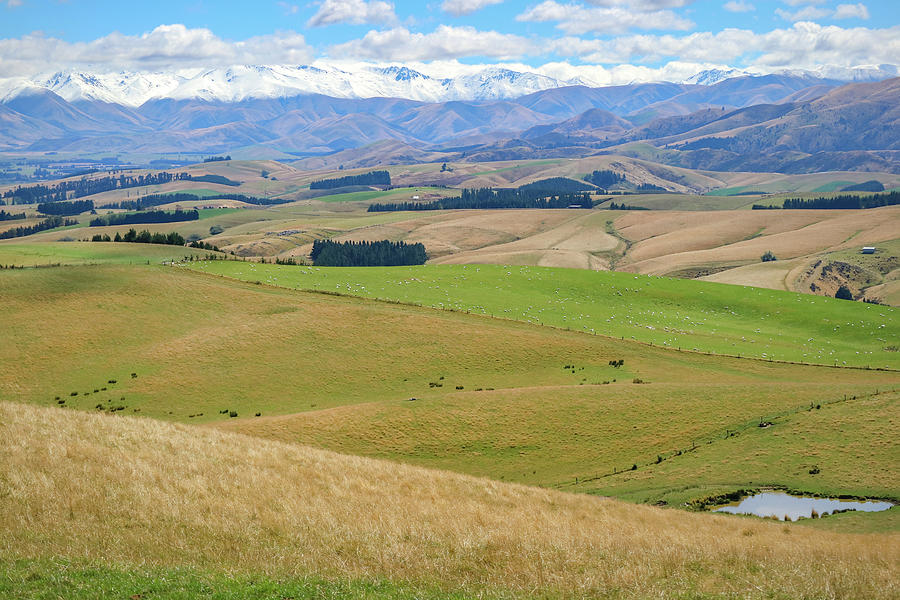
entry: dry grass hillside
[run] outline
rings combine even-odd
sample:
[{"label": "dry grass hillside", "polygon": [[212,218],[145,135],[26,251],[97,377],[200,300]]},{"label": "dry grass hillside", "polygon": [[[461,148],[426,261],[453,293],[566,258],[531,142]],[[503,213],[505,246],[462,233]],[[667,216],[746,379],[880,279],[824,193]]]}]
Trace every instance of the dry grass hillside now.
[{"label": "dry grass hillside", "polygon": [[258,573],[282,577],[377,578],[481,595],[528,597],[587,597],[896,598],[900,550],[896,534],[848,535],[762,521],[673,511],[484,480],[152,420],[0,402],[0,553],[4,559],[64,557],[123,567],[178,566],[234,573]]},{"label": "dry grass hillside", "polygon": [[[172,171],[224,177],[240,185],[180,180],[160,185],[115,190],[90,196],[102,213],[108,204],[150,193],[182,192],[198,194],[208,199],[182,202],[162,207],[227,207],[220,211],[204,211],[198,221],[156,224],[151,229],[165,233],[176,231],[188,239],[200,239],[241,257],[306,259],[315,239],[407,241],[424,243],[433,264],[505,264],[622,270],[831,295],[842,285],[849,285],[855,298],[866,297],[889,303],[900,303],[900,279],[894,263],[900,264],[900,245],[875,266],[831,256],[864,245],[882,245],[900,239],[900,207],[858,211],[837,210],[745,211],[752,203],[778,204],[787,196],[831,194],[849,184],[876,179],[889,188],[900,185],[898,175],[862,172],[832,172],[794,175],[766,173],[731,173],[684,169],[624,156],[608,155],[587,158],[389,165],[394,189],[381,191],[358,186],[328,197],[308,189],[312,180],[369,172],[371,168],[305,170],[273,161],[222,161],[189,166]],[[550,177],[581,179],[596,169],[610,169],[626,175],[630,184],[647,183],[678,192],[614,197],[595,194],[598,210],[567,210],[438,211],[379,213],[365,212],[370,203],[425,201],[458,194],[458,188],[519,186]],[[129,226],[59,229],[30,236],[27,241],[65,241],[88,238],[93,233],[111,235],[127,231]],[[234,193],[275,198],[288,202],[278,206],[255,206],[214,196]],[[0,230],[38,223],[34,206],[27,206],[28,220],[0,222]],[[609,199],[653,210],[620,212],[603,210]],[[761,264],[759,258],[767,250],[778,256],[778,262]],[[694,195],[711,190],[730,195]],[[83,226],[91,216],[79,215]]]},{"label": "dry grass hillside", "polygon": [[668,212],[630,214],[617,220],[616,226],[622,236],[633,243],[621,266],[633,271],[651,274],[664,274],[686,267],[719,263],[751,261],[758,262],[761,254],[770,249],[782,260],[807,256],[820,252],[875,244],[896,238],[900,221],[900,207],[887,207],[879,209],[848,211],[822,210],[772,211],[725,211],[704,214],[699,220],[696,213]]}]

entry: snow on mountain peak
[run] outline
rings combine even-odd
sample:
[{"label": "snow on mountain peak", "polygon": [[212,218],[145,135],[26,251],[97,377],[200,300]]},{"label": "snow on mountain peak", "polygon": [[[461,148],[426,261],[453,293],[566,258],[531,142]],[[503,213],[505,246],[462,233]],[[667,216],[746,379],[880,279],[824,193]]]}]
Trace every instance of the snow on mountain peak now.
[{"label": "snow on mountain peak", "polygon": [[710,69],[702,71],[682,81],[683,84],[705,85],[709,86],[731,78],[747,76],[753,76],[754,73],[732,68],[733,69]]},{"label": "snow on mountain peak", "polygon": [[396,97],[429,102],[457,100],[490,100],[512,98],[538,91],[573,84],[546,76],[490,66],[474,73],[443,79],[432,77],[405,66],[365,66],[344,70],[338,68],[303,65],[235,65],[231,67],[200,70],[190,73],[136,72],[98,73],[71,70],[47,74],[30,79],[0,80],[0,90],[8,96],[20,88],[33,87],[50,90],[68,101],[91,100],[137,106],[149,100],[163,98],[234,102],[250,98],[267,98],[314,94],[343,98]]},{"label": "snow on mountain peak", "polygon": [[[191,100],[234,102],[254,98],[274,98],[316,94],[347,99],[381,97],[402,98],[426,102],[497,100],[510,99],[544,90],[575,85],[598,86],[580,75],[570,79],[560,79],[534,72],[515,70],[501,66],[489,66],[446,77],[423,73],[402,65],[381,66],[362,64],[341,68],[328,64],[309,65],[236,65],[225,68],[196,69],[173,72],[93,72],[86,70],[68,70],[27,78],[0,79],[0,101],[37,89],[51,90],[69,102],[86,100],[137,106],[154,99]],[[871,81],[898,76],[898,68],[894,64],[848,67],[821,66],[815,71],[799,71],[784,73],[810,78],[822,78],[853,81]],[[681,82],[685,84],[713,85],[727,79],[760,74],[732,68],[706,69]]]}]

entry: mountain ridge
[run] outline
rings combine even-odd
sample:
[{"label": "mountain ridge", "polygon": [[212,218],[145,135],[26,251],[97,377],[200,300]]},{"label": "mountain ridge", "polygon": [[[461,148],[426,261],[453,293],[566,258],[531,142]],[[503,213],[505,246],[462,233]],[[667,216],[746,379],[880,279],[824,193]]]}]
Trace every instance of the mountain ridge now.
[{"label": "mountain ridge", "polygon": [[[69,102],[85,100],[119,104],[135,108],[146,102],[165,98],[233,102],[264,98],[283,98],[297,95],[320,94],[338,98],[394,97],[427,102],[466,101],[485,101],[517,98],[539,91],[579,85],[594,88],[609,88],[582,77],[562,78],[497,66],[490,66],[455,76],[432,76],[403,65],[381,66],[369,65],[341,68],[332,66],[294,65],[236,65],[229,67],[166,72],[124,71],[104,73],[73,69],[26,77],[0,79],[0,103],[29,90],[50,90]],[[897,65],[871,65],[852,68],[823,67],[817,71],[787,71],[771,74],[820,81],[873,81],[898,76]],[[731,79],[770,76],[733,68],[706,69],[678,82],[657,82],[684,85],[712,86]]]},{"label": "mountain ridge", "polygon": [[[765,75],[730,78],[711,85],[650,83],[602,88],[574,86],[542,90],[510,100],[429,102],[385,97],[354,99],[311,94],[230,102],[198,99],[155,99],[134,107],[93,100],[67,101],[50,90],[31,88],[0,103],[0,151],[56,152],[169,152],[228,153],[244,148],[264,148],[295,155],[325,154],[365,147],[384,140],[395,140],[418,148],[428,155],[439,150],[454,160],[511,160],[540,157],[567,157],[614,152],[647,159],[646,151],[628,144],[655,146],[658,161],[675,166],[719,170],[760,170],[793,172],[839,166],[844,169],[896,171],[897,132],[900,127],[900,78],[839,86],[835,82],[802,76]],[[394,76],[407,81],[419,77],[411,71],[395,70]]]}]

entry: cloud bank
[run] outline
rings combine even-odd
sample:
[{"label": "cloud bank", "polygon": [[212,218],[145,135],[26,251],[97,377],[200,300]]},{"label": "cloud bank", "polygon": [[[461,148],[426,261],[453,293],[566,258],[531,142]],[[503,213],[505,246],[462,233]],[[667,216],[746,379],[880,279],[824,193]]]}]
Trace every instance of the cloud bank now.
[{"label": "cloud bank", "polygon": [[[220,38],[208,29],[165,24],[145,33],[131,36],[115,33],[87,42],[71,42],[36,34],[0,41],[0,77],[26,77],[66,69],[88,69],[96,71],[171,71],[248,64],[313,64],[317,61],[435,64],[458,70],[465,68],[462,61],[484,64],[514,61],[528,62],[517,69],[541,73],[568,80],[579,76],[596,83],[660,80],[678,80],[702,69],[735,67],[757,72],[771,72],[783,69],[815,69],[824,65],[843,67],[896,63],[900,52],[900,26],[881,28],[825,26],[804,21],[760,34],[746,29],[725,29],[717,33],[699,32],[677,35],[632,34],[603,39],[573,35],[543,38],[480,30],[473,27],[440,25],[429,33],[418,33],[401,26],[369,31],[359,38],[321,50],[313,49],[299,32],[287,31],[235,41]],[[641,0],[643,6],[653,9],[685,0]],[[594,0],[594,4],[615,4],[617,0]]]}]

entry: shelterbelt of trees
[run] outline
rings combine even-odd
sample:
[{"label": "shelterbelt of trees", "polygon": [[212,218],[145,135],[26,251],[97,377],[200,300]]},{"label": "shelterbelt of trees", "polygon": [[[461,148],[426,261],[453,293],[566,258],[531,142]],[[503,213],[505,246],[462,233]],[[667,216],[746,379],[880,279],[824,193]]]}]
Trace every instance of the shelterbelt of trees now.
[{"label": "shelterbelt of trees", "polygon": [[16,214],[11,212],[7,212],[4,210],[0,210],[0,221],[15,220],[23,220],[27,217],[24,212]]},{"label": "shelterbelt of trees", "polygon": [[73,198],[79,198],[113,190],[163,184],[178,180],[190,180],[191,176],[187,173],[178,173],[158,172],[160,173],[131,176],[122,175],[97,178],[84,178],[72,181],[63,181],[53,185],[37,185],[24,187],[20,186],[4,193],[3,198],[9,204],[31,204],[45,202],[57,202],[66,201],[69,197],[70,191]]},{"label": "shelterbelt of trees", "polygon": [[158,210],[132,213],[125,213],[111,214],[91,219],[89,223],[90,227],[152,223],[163,223],[199,220],[199,211],[195,210],[178,210],[173,211],[162,211]]},{"label": "shelterbelt of trees", "polygon": [[353,242],[337,242],[329,240],[315,240],[311,254],[314,265],[319,266],[389,266],[420,265],[425,263],[427,256],[424,245],[420,243],[408,244],[404,242],[392,242],[388,240]]},{"label": "shelterbelt of trees", "polygon": [[310,184],[310,190],[321,189],[331,189],[350,186],[363,185],[391,185],[391,178],[389,172],[385,170],[381,170],[362,174],[312,181]]},{"label": "shelterbelt of trees", "polygon": [[[900,204],[900,192],[893,191],[883,194],[875,194],[870,196],[850,195],[840,195],[832,197],[819,197],[810,199],[794,198],[785,199],[781,208],[788,209],[867,209]],[[752,210],[762,210],[776,209],[780,207],[774,206],[754,204]]]},{"label": "shelterbelt of trees", "polygon": [[104,208],[129,210],[141,210],[161,205],[182,202],[192,202],[204,200],[208,201],[221,199],[239,201],[247,204],[260,205],[274,205],[287,203],[293,201],[289,199],[271,198],[265,198],[240,194],[226,193],[205,197],[189,193],[177,192],[168,194],[152,194],[131,200],[126,200],[105,205]]},{"label": "shelterbelt of trees", "polygon": [[21,226],[0,232],[0,239],[7,239],[26,236],[59,227],[74,225],[78,224],[77,220],[64,219],[59,216],[52,216],[30,226]]},{"label": "shelterbelt of trees", "polygon": [[75,201],[57,201],[39,204],[37,208],[38,212],[48,215],[67,216],[75,215],[93,210],[95,208],[92,200],[77,200]]},{"label": "shelterbelt of trees", "polygon": [[585,193],[548,195],[547,190],[526,188],[506,189],[480,188],[482,189],[463,189],[459,197],[444,198],[429,202],[373,203],[367,208],[369,212],[481,209],[529,208],[536,209],[583,208],[592,208],[593,204],[589,194]]}]

